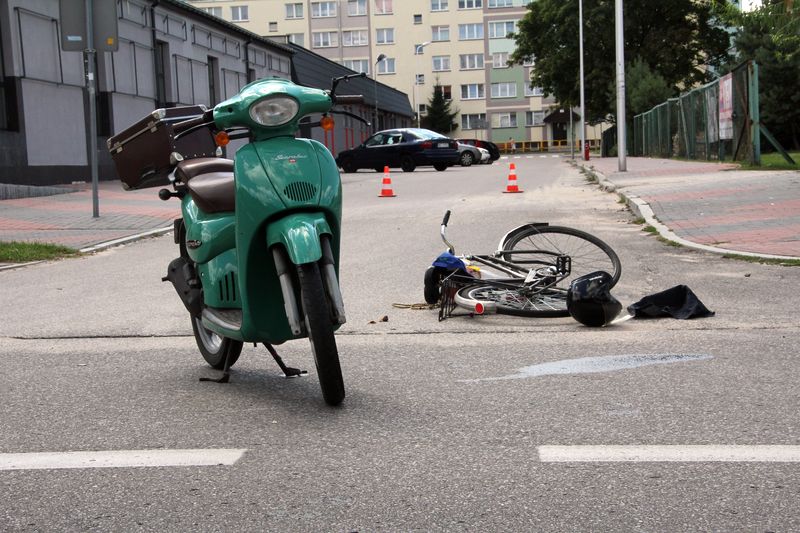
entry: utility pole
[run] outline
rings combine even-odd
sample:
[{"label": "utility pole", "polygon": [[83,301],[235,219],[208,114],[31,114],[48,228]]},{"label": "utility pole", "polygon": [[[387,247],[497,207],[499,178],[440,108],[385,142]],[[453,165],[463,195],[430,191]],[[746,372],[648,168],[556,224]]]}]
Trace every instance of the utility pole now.
[{"label": "utility pole", "polygon": [[623,4],[622,0],[615,0],[615,18],[616,52],[617,98],[617,126],[618,170],[622,172],[626,171],[626,131],[625,84],[624,49],[623,10]]}]

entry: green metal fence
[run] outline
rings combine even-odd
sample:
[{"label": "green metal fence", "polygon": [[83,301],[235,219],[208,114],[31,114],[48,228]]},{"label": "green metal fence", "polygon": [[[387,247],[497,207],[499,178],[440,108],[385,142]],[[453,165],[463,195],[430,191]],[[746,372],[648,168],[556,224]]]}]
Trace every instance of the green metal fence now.
[{"label": "green metal fence", "polygon": [[[723,78],[704,85],[665,102],[644,113],[634,116],[632,155],[641,156],[706,160],[745,160],[753,164],[760,164],[760,157],[758,105],[758,68],[754,62],[746,62],[734,69],[728,82]],[[729,95],[727,107],[720,104],[720,90],[725,91],[724,97]],[[725,84],[721,90],[720,83]]]}]

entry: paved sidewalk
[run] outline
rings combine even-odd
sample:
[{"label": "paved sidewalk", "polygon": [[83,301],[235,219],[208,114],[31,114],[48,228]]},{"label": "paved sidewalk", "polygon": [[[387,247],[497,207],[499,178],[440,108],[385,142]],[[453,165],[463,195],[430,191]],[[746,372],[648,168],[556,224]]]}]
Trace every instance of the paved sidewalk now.
[{"label": "paved sidewalk", "polygon": [[618,172],[618,158],[596,158],[579,164],[594,172],[604,187],[617,191],[627,199],[630,206],[642,216],[665,237],[684,245],[720,253],[732,253],[774,258],[800,258],[800,171],[738,171],[735,164],[675,161],[666,159],[630,158],[626,160],[627,172]]},{"label": "paved sidewalk", "polygon": [[156,234],[172,230],[172,220],[180,216],[180,204],[177,200],[161,201],[157,195],[158,187],[134,191],[124,191],[119,181],[101,181],[99,185],[99,218],[93,218],[92,191],[91,184],[64,186],[74,188],[75,192],[48,196],[6,200],[0,201],[0,241],[32,241],[58,244],[85,251],[143,234]]},{"label": "paved sidewalk", "polygon": [[[617,158],[596,158],[579,164],[595,173],[603,186],[615,190],[627,198],[630,205],[665,237],[685,245],[721,253],[729,252],[767,257],[800,258],[800,172],[734,171],[737,165],[642,158],[627,158],[627,172],[618,172]],[[158,200],[156,188],[125,192],[118,181],[104,181],[99,186],[99,218],[92,218],[92,193],[90,184],[75,185],[76,192],[51,196],[0,201],[0,241],[34,241],[55,243],[86,251],[97,249],[147,235],[171,231],[172,220],[180,216],[180,202]]]}]

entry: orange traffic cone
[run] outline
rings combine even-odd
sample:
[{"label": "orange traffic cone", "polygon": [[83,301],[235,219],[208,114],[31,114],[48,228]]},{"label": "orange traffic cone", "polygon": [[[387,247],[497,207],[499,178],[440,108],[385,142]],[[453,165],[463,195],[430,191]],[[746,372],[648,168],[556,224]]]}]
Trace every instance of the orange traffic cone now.
[{"label": "orange traffic cone", "polygon": [[514,163],[510,163],[509,168],[508,180],[507,187],[504,193],[522,193],[523,191],[518,188],[517,181],[516,172],[516,168]]},{"label": "orange traffic cone", "polygon": [[385,165],[384,170],[384,175],[382,183],[382,189],[379,197],[395,197],[392,187],[391,179],[389,173],[389,167]]}]

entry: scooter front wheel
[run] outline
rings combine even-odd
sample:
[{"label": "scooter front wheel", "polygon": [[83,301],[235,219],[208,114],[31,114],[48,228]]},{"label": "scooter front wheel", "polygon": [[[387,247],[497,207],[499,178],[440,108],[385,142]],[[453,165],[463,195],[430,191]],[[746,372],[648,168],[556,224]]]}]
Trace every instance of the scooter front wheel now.
[{"label": "scooter front wheel", "polygon": [[223,370],[227,358],[229,367],[232,367],[239,357],[242,351],[243,343],[229,338],[223,337],[203,326],[202,321],[200,317],[192,317],[192,326],[195,339],[198,347],[203,357],[210,366],[217,370]]},{"label": "scooter front wheel", "polygon": [[339,405],[345,397],[345,391],[334,333],[331,307],[322,280],[319,268],[315,262],[298,266],[301,293],[306,325],[324,400],[329,405]]}]

